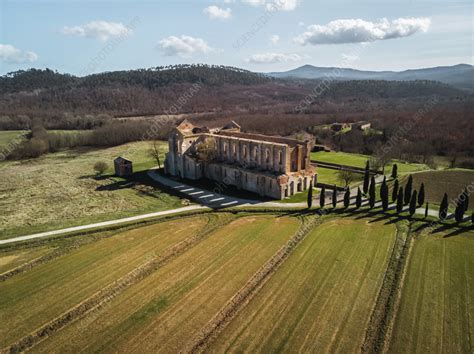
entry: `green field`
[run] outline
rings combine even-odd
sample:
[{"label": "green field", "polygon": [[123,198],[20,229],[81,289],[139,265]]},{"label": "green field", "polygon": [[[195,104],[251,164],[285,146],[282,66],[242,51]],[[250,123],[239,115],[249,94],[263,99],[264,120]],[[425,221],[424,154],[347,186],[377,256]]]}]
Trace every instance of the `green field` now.
[{"label": "green field", "polygon": [[[373,156],[360,154],[340,152],[312,152],[311,155],[311,159],[317,160],[323,162],[333,163],[362,168],[365,168],[367,160],[370,160]],[[387,172],[391,170],[393,162],[397,163],[399,173],[404,174],[416,171],[425,170],[429,168],[423,164],[410,163],[397,160],[395,160],[386,166]]]},{"label": "green field", "polygon": [[473,353],[474,347],[474,231],[469,233],[446,238],[444,234],[432,235],[421,235],[415,240],[402,293],[399,312],[396,319],[388,352],[395,353]]},{"label": "green field", "polygon": [[381,223],[369,224],[365,220],[357,221],[350,219],[327,221],[313,230],[285,263],[244,310],[231,323],[211,346],[211,352],[358,352],[363,342],[372,307],[379,290],[395,235],[395,228]]},{"label": "green field", "polygon": [[[2,238],[83,224],[175,208],[182,205],[179,199],[161,191],[156,187],[113,176],[113,159],[120,155],[130,158],[134,163],[134,172],[142,171],[157,164],[148,154],[150,142],[137,142],[111,148],[101,149],[80,148],[53,153],[31,160],[0,163],[0,211],[0,238]],[[105,161],[110,165],[105,177],[96,180],[92,166],[98,161]],[[167,148],[167,144],[161,142],[162,158]]]},{"label": "green field", "polygon": [[288,217],[256,217],[250,216],[237,219],[217,230],[188,251],[180,255],[137,284],[127,289],[94,315],[78,321],[60,331],[33,349],[39,352],[58,352],[83,350],[89,352],[96,351],[169,352],[177,352],[185,348],[191,339],[251,277],[297,230],[299,223],[297,219]]},{"label": "green field", "polygon": [[[318,182],[323,183],[334,185],[335,184],[339,186],[344,186],[344,181],[341,180],[338,176],[338,170],[319,167],[317,168],[318,178]],[[354,181],[350,184],[352,185],[360,183],[363,179],[363,174],[358,174],[354,173]]]},{"label": "green field", "polygon": [[0,153],[9,152],[5,150],[10,150],[12,146],[13,146],[17,143],[22,141],[24,139],[23,135],[27,132],[26,131],[14,130],[12,131],[0,131]]}]

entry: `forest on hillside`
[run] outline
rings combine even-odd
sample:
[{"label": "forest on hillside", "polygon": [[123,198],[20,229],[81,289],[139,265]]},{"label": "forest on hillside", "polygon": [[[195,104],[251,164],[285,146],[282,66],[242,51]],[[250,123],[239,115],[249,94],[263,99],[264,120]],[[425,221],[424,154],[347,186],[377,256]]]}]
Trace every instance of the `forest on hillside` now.
[{"label": "forest on hillside", "polygon": [[[313,135],[317,141],[341,150],[370,153],[397,133],[406,122],[416,121],[392,150],[393,154],[415,153],[423,156],[431,154],[446,155],[458,154],[473,156],[474,152],[470,139],[474,132],[474,96],[445,84],[431,81],[374,81],[368,80],[350,81],[274,79],[263,75],[232,67],[200,65],[177,65],[177,66],[125,71],[109,72],[81,77],[59,73],[48,69],[20,71],[0,77],[0,130],[31,129],[34,125],[36,133],[43,129],[94,130],[94,135],[69,144],[104,144],[111,145],[141,139],[141,135],[157,122],[146,116],[169,115],[178,120],[180,114],[186,114],[195,120],[197,124],[219,126],[231,119],[236,120],[246,131],[280,135],[290,135],[304,132]],[[336,122],[355,122],[359,120],[369,120],[376,130],[384,134],[371,135],[357,133],[335,136],[316,130],[318,125]],[[169,120],[167,125],[160,125],[160,131],[148,138],[165,138],[175,120]],[[145,116],[141,119],[118,120],[114,117]],[[62,147],[57,141],[53,146]]]}]

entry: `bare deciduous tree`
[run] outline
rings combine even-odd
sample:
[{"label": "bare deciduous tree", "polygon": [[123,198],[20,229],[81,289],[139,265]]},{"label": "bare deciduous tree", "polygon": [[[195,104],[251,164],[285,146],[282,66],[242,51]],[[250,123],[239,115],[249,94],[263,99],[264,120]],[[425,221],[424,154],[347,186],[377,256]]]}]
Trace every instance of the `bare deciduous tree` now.
[{"label": "bare deciduous tree", "polygon": [[345,169],[342,169],[338,171],[337,176],[338,174],[338,179],[344,182],[346,188],[349,184],[355,180],[355,176],[353,172],[350,171]]},{"label": "bare deciduous tree", "polygon": [[152,144],[152,146],[149,152],[150,156],[156,160],[157,164],[159,169],[161,169],[161,164],[159,146],[158,144],[155,140]]}]

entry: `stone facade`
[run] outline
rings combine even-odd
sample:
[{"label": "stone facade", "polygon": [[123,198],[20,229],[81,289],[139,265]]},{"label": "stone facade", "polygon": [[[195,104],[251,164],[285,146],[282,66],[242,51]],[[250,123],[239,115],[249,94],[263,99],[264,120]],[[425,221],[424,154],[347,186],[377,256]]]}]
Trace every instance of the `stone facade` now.
[{"label": "stone facade", "polygon": [[310,182],[316,183],[316,172],[310,162],[311,142],[292,139],[254,134],[242,133],[239,127],[234,121],[220,129],[197,128],[185,119],[172,132],[169,139],[169,150],[165,160],[165,172],[172,175],[194,180],[202,178],[206,178],[216,181],[221,185],[229,185],[276,199],[282,199],[293,195],[309,188]]}]

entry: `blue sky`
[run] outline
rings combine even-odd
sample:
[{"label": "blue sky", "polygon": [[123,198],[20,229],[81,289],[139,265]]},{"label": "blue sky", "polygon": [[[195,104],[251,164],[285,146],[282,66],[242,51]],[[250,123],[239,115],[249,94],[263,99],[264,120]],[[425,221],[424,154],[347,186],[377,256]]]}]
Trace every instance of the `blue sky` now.
[{"label": "blue sky", "polygon": [[398,70],[473,62],[473,6],[470,1],[426,1],[414,0],[388,1],[384,0],[372,1],[256,0],[134,1],[14,1],[0,0],[0,74],[32,67],[53,69],[78,75],[89,74],[95,72],[150,67],[181,63],[201,63],[231,65],[261,72],[287,70],[305,64],[320,66],[344,66],[367,70]]}]

